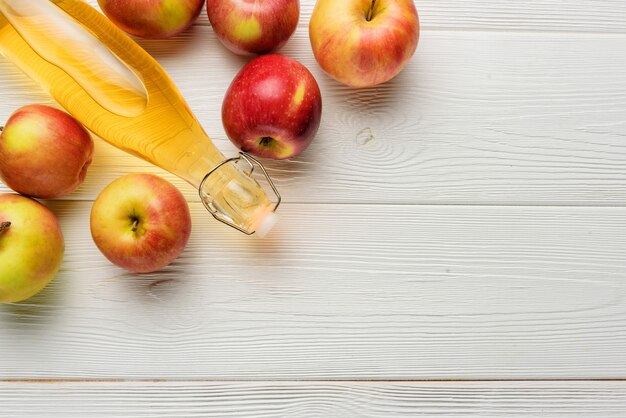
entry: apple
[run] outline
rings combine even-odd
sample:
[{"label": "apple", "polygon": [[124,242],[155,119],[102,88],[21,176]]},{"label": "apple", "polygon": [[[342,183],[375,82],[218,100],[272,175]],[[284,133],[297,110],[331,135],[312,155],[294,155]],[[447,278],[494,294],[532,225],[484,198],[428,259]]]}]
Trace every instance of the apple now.
[{"label": "apple", "polygon": [[319,128],[322,108],[322,101],[319,87],[315,79],[306,67],[294,59],[278,54],[268,54],[253,59],[240,70],[227,90],[222,107],[222,119],[225,130],[231,141],[243,151],[259,157],[286,159],[296,156],[309,146]]},{"label": "apple", "polygon": [[310,42],[316,59],[325,72],[338,81],[352,87],[367,87],[386,82],[396,76],[406,65],[416,50],[419,36],[419,19],[413,0],[318,0],[314,8],[309,25]]},{"label": "apple", "polygon": [[68,114],[58,109],[43,105],[29,105],[19,109],[10,116],[0,136],[0,177],[6,185],[17,192],[37,198],[55,198],[69,194],[82,184],[92,160],[94,145],[90,135],[81,124]]},{"label": "apple", "polygon": [[100,7],[106,16],[115,24],[127,33],[143,38],[162,39],[174,36],[189,28],[199,15],[205,0],[97,0]]},{"label": "apple", "polygon": [[169,264],[180,255],[187,243],[191,232],[191,220],[188,204],[179,190],[169,182],[156,175],[144,173],[132,173],[119,178],[108,185],[97,197],[91,210],[90,223],[92,237],[99,250],[115,265],[137,273],[146,273],[156,271]]},{"label": "apple", "polygon": [[57,219],[50,210],[35,200],[16,194],[0,194],[0,302],[16,302],[24,300],[34,295],[44,288],[56,275],[60,267],[64,253],[64,239]]},{"label": "apple", "polygon": [[278,49],[285,44],[294,32],[298,24],[300,7],[299,0],[265,0],[261,1],[239,0],[207,0],[207,15],[218,38],[228,49],[237,54],[242,55],[262,54]]}]

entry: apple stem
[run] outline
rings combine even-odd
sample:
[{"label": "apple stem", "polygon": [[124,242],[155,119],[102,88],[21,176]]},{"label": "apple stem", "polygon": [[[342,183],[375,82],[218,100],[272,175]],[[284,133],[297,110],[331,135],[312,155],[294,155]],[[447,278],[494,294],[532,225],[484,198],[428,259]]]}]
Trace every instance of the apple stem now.
[{"label": "apple stem", "polygon": [[371,21],[373,17],[374,9],[375,4],[376,0],[372,0],[371,5],[368,11],[366,18],[367,21]]},{"label": "apple stem", "polygon": [[0,223],[0,233],[4,232],[6,230],[11,226],[11,222],[7,221]]},{"label": "apple stem", "polygon": [[131,228],[132,232],[136,232],[137,231],[138,223],[138,219],[134,219],[133,224],[132,222]]}]

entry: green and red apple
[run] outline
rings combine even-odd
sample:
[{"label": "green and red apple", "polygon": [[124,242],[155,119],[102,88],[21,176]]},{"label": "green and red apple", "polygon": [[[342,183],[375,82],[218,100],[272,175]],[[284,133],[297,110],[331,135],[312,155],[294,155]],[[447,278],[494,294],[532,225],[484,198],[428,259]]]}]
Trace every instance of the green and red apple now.
[{"label": "green and red apple", "polygon": [[35,200],[16,194],[0,194],[0,303],[7,302],[18,302],[29,298],[44,288],[56,275],[62,262],[64,251],[64,239],[57,219],[50,210]]},{"label": "green and red apple", "polygon": [[222,121],[226,132],[231,141],[243,151],[259,157],[286,159],[296,156],[307,148],[317,133],[320,124],[322,108],[321,92],[315,79],[306,67],[294,59],[278,54],[268,54],[253,59],[240,70],[227,90],[222,107]]},{"label": "green and red apple", "polygon": [[115,265],[137,273],[146,273],[156,271],[171,263],[185,248],[191,232],[191,220],[188,204],[178,189],[167,181],[156,175],[143,173],[134,173],[119,178],[111,183],[99,194],[92,207],[90,223],[92,237],[99,250]]},{"label": "green and red apple", "polygon": [[69,194],[82,184],[92,160],[94,145],[90,135],[81,124],[68,114],[58,109],[43,105],[29,105],[19,109],[10,116],[0,136],[0,177],[6,185],[17,192],[37,198],[55,198]]},{"label": "green and red apple", "polygon": [[199,15],[205,0],[98,0],[101,9],[108,18],[121,29],[128,33],[142,38],[163,39],[177,35],[189,28]]},{"label": "green and red apple", "polygon": [[386,82],[396,76],[406,65],[416,50],[419,36],[419,19],[413,0],[318,0],[314,8],[309,25],[309,35],[315,58],[326,73],[338,81],[352,87],[367,87]]},{"label": "green and red apple", "polygon": [[207,14],[213,28],[219,40],[231,51],[240,55],[262,54],[278,49],[284,45],[294,32],[298,24],[300,7],[299,0],[265,0],[261,1],[239,0],[207,0]]}]

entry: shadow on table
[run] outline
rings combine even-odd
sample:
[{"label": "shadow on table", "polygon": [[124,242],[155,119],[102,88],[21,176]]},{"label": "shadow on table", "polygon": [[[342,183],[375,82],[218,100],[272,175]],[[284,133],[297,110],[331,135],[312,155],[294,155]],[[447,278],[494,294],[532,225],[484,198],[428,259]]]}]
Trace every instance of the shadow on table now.
[{"label": "shadow on table", "polygon": [[61,308],[66,290],[67,282],[65,275],[61,272],[52,282],[36,295],[24,301],[13,303],[0,304],[0,316],[10,317],[13,324],[49,324],[55,321],[56,314]]}]

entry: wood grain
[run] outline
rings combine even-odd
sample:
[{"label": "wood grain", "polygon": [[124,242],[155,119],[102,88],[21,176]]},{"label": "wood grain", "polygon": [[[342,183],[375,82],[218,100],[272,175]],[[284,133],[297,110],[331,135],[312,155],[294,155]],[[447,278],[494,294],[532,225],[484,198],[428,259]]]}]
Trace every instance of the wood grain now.
[{"label": "wood grain", "polygon": [[[585,32],[626,33],[626,4],[619,0],[598,1],[594,0],[479,0],[475,1],[457,0],[416,0],[415,4],[420,16],[421,30],[450,30],[454,31],[467,30],[494,31],[570,32],[579,33]],[[303,0],[301,23],[307,24],[315,2]]]},{"label": "wood grain", "polygon": [[[626,4],[620,0],[545,0],[541,1],[525,0],[480,0],[469,2],[465,0],[416,0],[415,4],[420,16],[421,30],[435,30],[530,31],[608,33],[626,33]],[[301,0],[301,8],[300,27],[307,27],[315,2],[314,0]],[[195,24],[199,25],[210,25],[204,9]],[[97,7],[97,0],[87,0],[87,2]]]},{"label": "wood grain", "polygon": [[191,204],[194,228],[187,250],[174,264],[159,273],[137,276],[111,266],[92,244],[88,227],[89,202],[65,202],[50,204],[62,223],[68,249],[60,276],[42,293],[28,302],[0,306],[0,378],[245,379],[428,379],[623,378],[626,374],[626,257],[626,208],[570,208],[354,205],[286,205],[280,210],[281,222],[267,239],[255,241],[214,221],[199,204]]},{"label": "wood grain", "polygon": [[[180,180],[97,139],[95,160],[84,186],[65,200],[46,202],[60,218],[67,241],[66,259],[59,277],[42,293],[24,303],[0,305],[0,380],[0,416],[124,416],[385,417],[408,416],[598,416],[625,416],[626,396],[624,381],[486,382],[371,382],[354,380],[443,379],[621,379],[626,378],[626,226],[626,60],[626,3],[621,0],[500,1],[426,0],[417,2],[423,30],[418,53],[400,76],[388,84],[363,91],[342,87],[323,74],[311,54],[306,27],[314,2],[303,0],[300,27],[282,52],[310,67],[324,94],[323,126],[313,146],[302,156],[290,162],[267,162],[286,202],[280,224],[266,240],[251,240],[217,223],[198,204],[194,190]],[[136,170],[159,173],[180,187],[190,200],[195,228],[188,248],[175,263],[159,273],[138,276],[109,265],[88,236],[90,201],[114,178]],[[236,152],[221,129],[220,108],[225,89],[246,60],[228,53],[215,37],[203,12],[194,28],[171,40],[137,41],[165,66],[220,149],[229,156]],[[21,105],[52,101],[7,61],[0,59],[0,121]],[[123,379],[173,379],[169,382],[127,381]],[[59,381],[55,379],[106,379],[110,381]],[[28,379],[52,379],[46,384]]]},{"label": "wood grain", "polygon": [[[399,78],[382,86],[365,90],[343,88],[323,74],[312,57],[305,32],[300,31],[283,51],[307,64],[319,81],[325,98],[322,125],[313,145],[300,157],[288,162],[267,162],[286,202],[467,204],[626,205],[626,121],[626,61],[618,58],[626,48],[626,36],[598,36],[427,32],[416,56]],[[141,41],[142,45],[160,61],[176,81],[197,116],[220,149],[228,156],[237,153],[223,131],[220,113],[222,97],[244,60],[224,51],[208,27],[196,27],[182,37],[167,41]],[[129,171],[164,172],[110,146],[98,139],[95,159],[84,186],[68,199],[93,199],[106,184]],[[1,115],[9,115],[18,105],[51,100],[8,62],[0,60]],[[191,199],[197,200],[196,191],[173,176],[165,175]]]},{"label": "wood grain", "polygon": [[261,382],[257,383],[181,382],[78,382],[74,383],[0,383],[0,397],[3,405],[0,416],[14,418],[33,417],[94,418],[115,416],[129,418],[152,417],[184,418],[199,417],[303,418],[324,417],[342,418],[355,417],[364,418],[427,417],[538,417],[623,417],[626,409],[626,385],[622,382],[459,382],[397,383],[351,382],[347,383],[317,382]]}]

